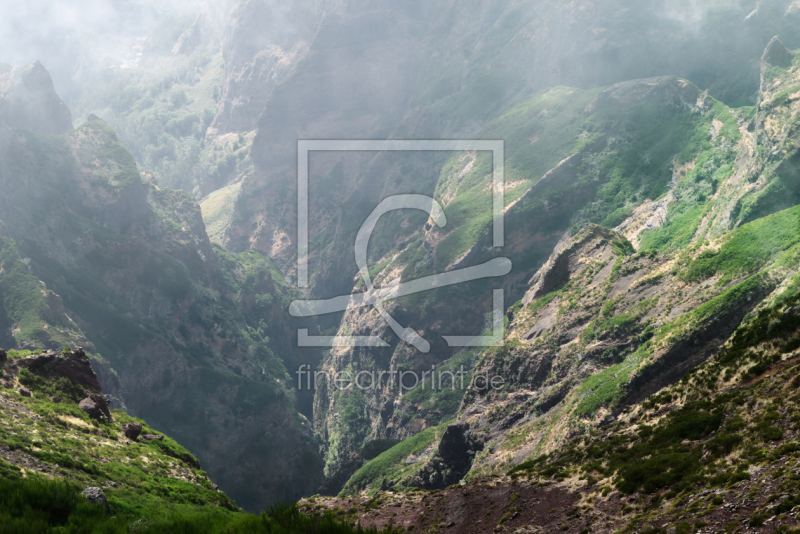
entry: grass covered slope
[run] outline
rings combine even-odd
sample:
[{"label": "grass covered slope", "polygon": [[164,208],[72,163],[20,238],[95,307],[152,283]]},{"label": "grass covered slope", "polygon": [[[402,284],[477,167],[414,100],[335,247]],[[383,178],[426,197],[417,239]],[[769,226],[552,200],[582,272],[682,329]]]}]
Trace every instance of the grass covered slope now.
[{"label": "grass covered slope", "polygon": [[[504,376],[504,388],[492,391],[467,390],[456,421],[466,429],[460,449],[473,451],[468,470],[447,465],[435,454],[440,441],[431,445],[432,453],[425,461],[401,472],[380,457],[364,466],[346,485],[347,492],[381,487],[386,476],[386,487],[401,486],[443,487],[459,481],[503,471],[543,454],[558,451],[571,439],[613,419],[626,406],[639,402],[677,380],[730,342],[741,345],[737,325],[751,321],[759,308],[780,301],[782,307],[770,315],[777,318],[798,294],[797,267],[800,251],[796,229],[800,227],[800,206],[749,223],[712,242],[699,243],[667,255],[654,250],[636,253],[618,234],[598,226],[590,226],[562,247],[536,276],[528,296],[509,310],[509,329],[503,346],[485,351],[472,373]],[[758,365],[748,373],[729,365],[713,371],[727,382],[758,374],[774,357],[756,352],[747,358]],[[762,321],[788,336],[794,318],[778,325]],[[787,353],[796,349],[793,340],[784,340],[774,346]],[[686,412],[707,410],[701,402]],[[397,451],[410,446],[411,439],[393,448]],[[674,428],[657,440],[665,442],[667,434],[681,434]]]},{"label": "grass covered slope", "polygon": [[768,518],[777,527],[793,519],[786,514],[796,506],[798,456],[800,432],[797,415],[800,379],[800,328],[800,298],[795,287],[782,292],[744,323],[723,350],[676,383],[639,404],[626,409],[611,425],[589,432],[566,447],[517,466],[508,472],[513,476],[525,476],[530,482],[572,479],[589,498],[603,498],[616,489],[624,494],[636,496],[636,503],[623,511],[631,528],[644,522],[683,521],[688,529],[700,518],[720,515],[722,502],[736,503],[738,508],[733,527],[760,528]]},{"label": "grass covered slope", "polygon": [[356,528],[335,518],[333,513],[311,517],[300,513],[296,506],[277,505],[259,515],[254,515],[206,506],[171,506],[163,500],[147,511],[151,514],[134,519],[135,514],[107,516],[103,505],[87,503],[74,487],[67,483],[36,479],[0,479],[0,532],[11,534],[75,534],[89,532],[101,532],[109,534],[135,532],[154,534],[181,532],[183,534],[348,534],[392,534],[400,531],[394,529]]},{"label": "grass covered slope", "polygon": [[[237,511],[235,504],[210,481],[196,457],[174,440],[153,429],[144,420],[132,418],[122,410],[111,410],[111,418],[93,418],[77,405],[92,390],[69,376],[94,376],[88,360],[73,362],[70,369],[80,368],[80,375],[71,374],[62,367],[55,374],[42,372],[40,366],[19,366],[27,354],[11,351],[3,367],[3,387],[0,391],[0,407],[3,424],[0,428],[1,454],[5,476],[58,478],[83,486],[102,486],[112,501],[118,498],[120,507],[126,510],[153,507],[153,502],[164,499],[177,505],[213,505]],[[129,423],[142,424],[141,436],[135,441],[125,436],[123,426]],[[146,439],[144,435],[161,435],[162,439]],[[37,351],[29,356],[35,359],[42,351]]]},{"label": "grass covered slope", "polygon": [[[531,287],[526,297],[508,310],[509,330],[504,346],[484,352],[472,373],[498,373],[507,381],[503,392],[467,392],[457,420],[471,425],[468,433],[484,447],[475,453],[471,476],[495,473],[543,453],[556,450],[570,437],[602,423],[628,404],[641,401],[715,354],[763,299],[771,299],[791,284],[797,270],[799,214],[790,191],[797,145],[794,133],[800,104],[789,96],[800,81],[798,57],[774,39],[764,56],[761,107],[728,108],[682,80],[663,78],[624,83],[596,93],[589,103],[581,102],[583,92],[572,91],[579,112],[560,99],[571,92],[558,88],[538,96],[495,121],[485,130],[507,140],[506,178],[513,177],[507,193],[506,246],[520,278],[506,283],[506,288]],[[418,251],[436,248],[436,261],[451,257],[437,253],[447,239],[460,233],[429,227],[411,244],[376,262],[378,282],[439,270]],[[451,159],[437,197],[449,206],[457,206],[462,190],[489,195],[490,162],[479,154]],[[460,305],[479,291],[447,294],[446,290],[399,301],[395,310],[417,316],[446,317],[448,308],[476,309]],[[562,134],[568,156],[537,181],[535,169],[549,165],[537,161],[537,128]],[[470,249],[460,253],[458,267],[490,258],[490,239],[485,235]],[[537,248],[545,248],[548,240],[557,249],[548,263],[534,257]],[[607,228],[613,226],[621,240],[629,239],[636,249],[617,244]],[[546,263],[532,278],[517,267]],[[459,221],[459,212],[446,209],[449,223]],[[551,146],[542,154],[562,156]],[[780,185],[787,194],[768,193]]]},{"label": "grass covered slope", "polygon": [[[296,507],[281,504],[260,515],[245,514],[211,481],[194,456],[173,439],[157,432],[141,419],[132,418],[122,410],[111,410],[111,419],[91,417],[77,405],[88,393],[81,383],[40,366],[28,365],[29,358],[46,358],[53,354],[36,351],[11,351],[1,370],[0,407],[0,533],[165,532],[203,533],[222,532],[350,533],[356,531],[330,516],[310,518],[298,513]],[[79,492],[89,487],[101,487],[111,508],[108,514],[102,505],[88,503]],[[131,423],[141,424],[141,434],[134,440],[126,436],[124,426]],[[89,360],[72,361],[72,371],[79,367],[92,378]]]},{"label": "grass covered slope", "polygon": [[446,422],[438,426],[429,428],[401,442],[367,462],[350,478],[340,494],[349,495],[367,490],[367,494],[371,494],[378,490],[383,489],[390,483],[395,490],[409,489],[408,481],[404,480],[405,475],[414,474],[420,467],[422,462],[433,453],[436,443],[441,437],[448,423]]},{"label": "grass covered slope", "polygon": [[88,341],[79,328],[64,312],[63,303],[58,295],[47,289],[41,281],[31,274],[28,268],[31,259],[24,259],[20,256],[14,241],[9,235],[4,224],[0,220],[0,344],[5,347],[42,345],[53,348],[60,347],[68,344],[89,345]]}]

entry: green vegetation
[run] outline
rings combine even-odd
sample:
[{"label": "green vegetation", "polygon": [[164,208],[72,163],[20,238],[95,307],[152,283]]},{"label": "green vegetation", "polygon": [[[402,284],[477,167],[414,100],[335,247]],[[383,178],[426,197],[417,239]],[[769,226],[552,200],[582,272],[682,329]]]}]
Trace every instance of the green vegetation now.
[{"label": "green vegetation", "polygon": [[751,273],[773,261],[779,260],[782,253],[792,248],[800,242],[798,231],[800,227],[800,205],[747,224],[733,232],[718,251],[712,250],[705,251],[696,259],[690,262],[681,277],[689,281],[704,280],[716,275],[733,277]]},{"label": "green vegetation", "polygon": [[[746,381],[758,377],[800,346],[800,291],[786,289],[772,306],[764,308],[744,323],[721,352],[689,373],[679,382],[622,413],[620,421],[577,440],[549,456],[542,456],[515,466],[508,474],[558,480],[580,473],[593,480],[611,477],[617,489],[626,494],[638,492],[651,493],[669,490],[665,497],[690,494],[703,488],[727,487],[749,478],[748,466],[772,463],[784,456],[796,457],[800,447],[793,441],[783,440],[788,430],[797,429],[798,419],[793,415],[800,398],[797,392],[799,367],[796,361],[769,380],[752,383]],[[579,403],[578,412],[589,414],[601,405],[597,398],[613,398],[619,391],[619,384],[628,381],[624,375],[626,362],[591,377],[580,386],[579,391],[592,391]],[[793,500],[782,507],[787,510],[797,504]],[[732,389],[729,382],[738,382],[742,384]],[[670,407],[664,417],[662,407]]]},{"label": "green vegetation", "polygon": [[[159,187],[148,172],[140,176],[133,159],[104,120],[93,118],[64,136],[48,137],[15,130],[9,134],[20,149],[0,159],[0,176],[16,178],[6,182],[7,223],[0,231],[0,347],[11,349],[34,346],[52,349],[79,345],[108,369],[126,369],[148,379],[136,386],[148,390],[130,406],[157,428],[170,428],[197,457],[235,463],[243,460],[211,451],[222,444],[207,437],[216,433],[253,431],[238,422],[249,418],[291,421],[282,437],[297,444],[291,455],[313,467],[306,482],[320,474],[321,461],[314,445],[300,441],[302,427],[291,378],[285,369],[297,366],[296,333],[284,311],[296,294],[270,259],[254,251],[235,254],[210,244],[204,232],[200,209],[190,194]],[[274,439],[257,439],[239,453],[255,460],[266,476],[287,468],[285,458],[273,453]],[[240,499],[263,492],[242,505],[252,510],[258,499],[295,498],[299,489],[275,484],[230,491]],[[75,243],[68,254],[52,243]],[[227,489],[238,484],[220,477]],[[157,360],[168,364],[143,369]],[[303,399],[303,409],[310,408],[310,399]],[[26,354],[12,351],[11,358]]]},{"label": "green vegetation", "polygon": [[0,532],[11,534],[76,534],[88,532],[119,533],[139,532],[145,534],[171,533],[178,532],[185,534],[251,534],[263,533],[278,534],[346,534],[355,533],[371,534],[400,532],[393,529],[383,530],[355,528],[336,519],[331,513],[320,516],[310,516],[299,512],[296,506],[278,504],[259,515],[254,515],[207,506],[171,506],[166,503],[153,502],[151,508],[144,510],[132,509],[124,499],[112,497],[108,499],[113,513],[109,517],[101,504],[88,504],[75,486],[66,482],[37,479],[12,479],[0,478]]},{"label": "green vegetation", "polygon": [[368,488],[374,491],[379,489],[383,479],[399,481],[394,488],[400,489],[405,487],[401,479],[407,475],[412,474],[419,468],[418,461],[406,464],[406,460],[413,455],[418,455],[428,449],[434,442],[441,437],[449,422],[449,421],[435,427],[429,428],[399,443],[362,466],[348,481],[340,495],[348,495]]},{"label": "green vegetation", "polygon": [[[77,330],[76,325],[68,325],[64,330],[56,331],[49,329],[45,315],[47,308],[46,293],[41,284],[30,272],[27,265],[20,256],[12,238],[5,234],[5,227],[0,221],[0,345],[13,346],[19,343],[41,343],[45,345],[58,345],[70,341],[69,330],[70,326]],[[13,325],[16,329],[13,338],[7,335]],[[23,354],[12,353],[11,358],[23,357]]]},{"label": "green vegetation", "polygon": [[[444,421],[452,419],[458,411],[462,399],[471,382],[473,370],[480,356],[480,351],[473,349],[467,349],[459,352],[451,358],[436,367],[433,388],[429,377],[424,387],[419,386],[403,395],[401,402],[397,409],[403,410],[410,405],[416,406],[417,413],[421,412],[427,420],[433,419],[433,425],[429,424],[427,426],[437,425]],[[408,425],[414,420],[413,416],[408,419]]]}]

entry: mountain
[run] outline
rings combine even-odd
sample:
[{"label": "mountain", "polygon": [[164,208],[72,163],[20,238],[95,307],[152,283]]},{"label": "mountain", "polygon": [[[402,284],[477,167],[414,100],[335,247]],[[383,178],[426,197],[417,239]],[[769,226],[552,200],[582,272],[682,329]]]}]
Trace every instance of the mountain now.
[{"label": "mountain", "polygon": [[[795,39],[787,25],[797,16],[787,3],[738,4],[697,14],[698,19],[684,20],[666,6],[621,2],[613,5],[582,2],[522,3],[500,7],[481,2],[406,6],[354,2],[341,4],[322,18],[306,53],[292,62],[286,78],[273,86],[257,125],[248,158],[237,166],[228,184],[202,203],[228,223],[216,236],[230,250],[256,249],[274,258],[290,281],[294,281],[296,220],[294,208],[297,139],[504,139],[506,152],[507,253],[515,267],[503,283],[508,307],[525,294],[526,284],[567,231],[573,235],[589,222],[611,227],[623,222],[644,200],[656,200],[668,191],[676,157],[686,165],[702,153],[714,120],[734,129],[732,143],[738,142],[738,120],[748,121],[758,94],[761,55],[770,38],[783,30],[787,40]],[[431,195],[444,202],[448,223],[444,229],[426,230],[426,217],[400,212],[384,217],[375,230],[368,255],[376,282],[386,284],[400,276],[401,281],[485,262],[489,218],[486,206],[487,155],[461,162],[444,154],[324,153],[310,154],[310,297],[325,298],[360,290],[351,248],[358,228],[375,205],[388,195],[411,192]],[[407,367],[419,373],[456,356],[441,340],[441,335],[481,333],[491,304],[489,283],[475,283],[391,303],[389,312],[437,344],[425,355],[398,342],[376,315],[334,314],[319,319],[322,330],[386,336],[393,348],[379,350],[335,349],[322,366],[328,372]],[[334,399],[333,392],[317,391],[314,427],[326,443],[326,491],[338,491],[362,461],[358,450],[374,439],[403,439],[452,417],[455,412],[413,415],[397,407],[398,393],[373,392]],[[262,82],[255,81],[249,91],[238,78],[237,94],[261,95]],[[247,40],[249,29],[236,25],[235,39]],[[550,185],[571,188],[560,193],[542,191]],[[346,425],[340,422],[343,409],[353,412]],[[742,35],[735,45],[721,35]],[[478,356],[465,356],[468,369]],[[591,177],[587,165],[598,166]]]},{"label": "mountain", "polygon": [[[507,211],[509,234],[531,236],[539,212],[560,223],[563,237],[550,257],[527,282],[525,296],[507,310],[508,329],[502,345],[482,353],[470,375],[502,377],[502,388],[457,388],[464,395],[457,410],[442,410],[444,395],[457,395],[456,388],[411,392],[394,403],[393,425],[407,429],[409,420],[432,428],[397,445],[360,468],[345,485],[344,494],[395,487],[435,489],[508,471],[544,454],[552,456],[587,435],[629,413],[634,406],[645,407],[697,377],[695,397],[702,400],[704,386],[719,395],[750,385],[769,368],[783,368],[794,356],[793,330],[778,323],[761,332],[772,316],[793,322],[792,300],[797,298],[798,217],[794,130],[796,105],[788,96],[796,92],[797,57],[774,38],[763,53],[762,86],[758,108],[730,109],[679,79],[654,79],[617,85],[598,93],[582,113],[600,110],[598,103],[619,98],[627,104],[631,121],[624,126],[632,136],[619,143],[590,138],[519,197]],[[664,120],[636,122],[637,109],[633,95],[659,95],[655,103],[645,101],[650,111],[673,107]],[[697,122],[696,137],[687,134],[687,123],[678,123],[688,154],[668,145],[670,124],[687,119]],[[633,128],[641,124],[660,128],[655,147],[643,145],[649,137]],[[653,164],[663,182],[630,181]],[[630,199],[632,188],[641,202],[617,206],[609,199]],[[461,169],[472,162],[461,160],[449,177],[465,175]],[[533,244],[529,238],[515,249],[529,255]],[[621,486],[624,469],[607,472]],[[569,227],[587,220],[591,222],[573,235]],[[506,169],[514,169],[514,152],[507,157]],[[649,494],[674,482],[646,488]],[[632,162],[638,172],[620,172]],[[342,423],[331,419],[331,427],[338,431]],[[661,146],[670,157],[658,160]],[[516,265],[525,260],[510,254]],[[769,332],[771,346],[761,339]],[[506,117],[523,115],[514,109]],[[623,157],[628,150],[638,158]]]},{"label": "mountain", "polygon": [[[252,510],[277,497],[290,500],[312,492],[353,494],[387,487],[441,489],[458,481],[503,473],[598,429],[721,352],[758,311],[794,288],[792,265],[797,225],[796,97],[797,2],[786,0],[663,3],[566,1],[396,3],[364,0],[292,3],[239,0],[163,15],[145,36],[123,35],[140,50],[135,63],[100,70],[67,100],[85,122],[75,130],[51,138],[14,123],[3,130],[1,217],[30,275],[55,304],[41,308],[35,333],[8,315],[8,343],[53,347],[69,336],[83,337],[104,384],[133,413],[179,437],[237,503]],[[376,310],[350,310],[301,321],[286,314],[292,300],[355,294],[365,289],[351,251],[359,228],[381,199],[401,193],[429,194],[442,206],[448,223],[440,227],[419,211],[397,211],[383,217],[373,231],[367,254],[371,281],[380,289],[505,258],[514,266],[509,274],[386,301],[386,311],[432,344],[425,353],[401,341]],[[505,246],[493,248],[492,163],[488,152],[314,152],[309,155],[309,287],[296,290],[298,240],[296,193],[298,139],[446,139],[503,140]],[[332,375],[376,371],[459,373],[467,381],[489,374],[503,379],[502,391],[459,388],[302,388],[293,375],[303,365]],[[298,325],[324,335],[380,336],[388,347],[297,348],[295,338]],[[449,347],[442,336],[477,336],[494,329],[493,293],[503,289],[504,344],[491,349]],[[58,308],[60,297],[66,319],[55,329],[43,311]]]},{"label": "mountain", "polygon": [[[256,511],[277,499],[289,501],[317,488],[320,475],[316,440],[302,411],[311,400],[295,394],[286,367],[294,367],[315,354],[299,354],[293,347],[293,329],[283,310],[295,295],[273,263],[256,251],[232,254],[210,243],[197,203],[186,193],[159,187],[148,173],[140,173],[133,158],[104,120],[91,115],[88,121],[68,133],[52,136],[7,124],[0,125],[0,184],[5,192],[0,200],[3,223],[3,344],[9,349],[85,347],[107,393],[129,412],[178,437],[207,467],[213,478],[243,507]],[[37,65],[11,71],[40,69]],[[56,98],[50,85],[49,102]]]},{"label": "mountain", "polygon": [[635,530],[666,533],[711,530],[770,532],[797,529],[796,498],[798,370],[798,293],[795,286],[760,308],[718,353],[677,382],[662,389],[643,402],[630,405],[600,428],[585,426],[577,434],[557,448],[491,476],[477,476],[443,490],[399,492],[375,489],[368,494],[336,498],[315,496],[301,501],[301,509],[312,515],[331,509],[348,510],[344,517],[355,518],[364,526],[392,525],[421,532],[445,531],[472,532],[538,532],[545,530],[608,532]]},{"label": "mountain", "polygon": [[[467,3],[303,2],[293,4],[240,0],[165,19],[150,34],[136,69],[115,74],[74,100],[81,116],[94,113],[105,117],[159,184],[189,190],[200,201],[211,242],[233,252],[256,251],[271,258],[290,286],[295,284],[297,139],[503,139],[505,144],[506,247],[491,250],[488,154],[323,152],[310,154],[310,298],[324,298],[362,291],[351,251],[358,228],[381,199],[397,193],[427,193],[443,204],[448,222],[444,228],[430,227],[424,215],[400,211],[384,216],[375,229],[367,255],[376,287],[484,263],[499,254],[512,260],[513,271],[500,282],[478,281],[386,303],[389,313],[433,343],[429,353],[420,353],[401,342],[374,313],[335,313],[315,318],[321,332],[383,336],[392,347],[381,349],[333,348],[318,367],[324,371],[466,369],[470,375],[484,356],[480,350],[459,351],[444,344],[441,335],[476,335],[486,330],[493,289],[503,288],[507,309],[527,294],[533,278],[554,250],[592,224],[619,231],[638,250],[657,248],[666,255],[693,242],[715,239],[732,228],[796,202],[781,192],[792,187],[752,181],[765,162],[749,153],[759,135],[762,120],[755,106],[764,93],[761,80],[764,49],[776,34],[790,47],[800,46],[794,28],[798,14],[795,2],[774,0],[720,3],[564,2]],[[442,425],[459,414],[460,392],[382,390],[344,394],[320,388],[308,409],[324,458],[325,492],[337,493],[364,462],[363,448],[381,447]],[[316,365],[322,354],[295,359]]]}]

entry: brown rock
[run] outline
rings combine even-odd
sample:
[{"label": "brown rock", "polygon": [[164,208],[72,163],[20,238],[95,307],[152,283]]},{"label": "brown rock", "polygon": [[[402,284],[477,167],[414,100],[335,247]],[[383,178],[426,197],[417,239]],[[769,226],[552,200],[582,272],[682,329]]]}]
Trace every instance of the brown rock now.
[{"label": "brown rock", "polygon": [[125,436],[134,441],[138,438],[142,430],[142,425],[138,423],[131,423],[123,425],[123,429]]},{"label": "brown rock", "polygon": [[5,362],[7,359],[7,353],[5,350],[1,349],[0,350],[0,363]]},{"label": "brown rock", "polygon": [[60,403],[62,399],[60,396],[53,396],[49,399],[54,403]]},{"label": "brown rock", "polygon": [[18,390],[21,395],[27,397],[31,397],[32,395],[31,391],[28,389],[24,387],[20,387],[19,390]]},{"label": "brown rock", "polygon": [[18,359],[14,362],[20,368],[25,367],[38,374],[55,378],[62,377],[67,378],[92,391],[101,391],[101,386],[91,365],[91,361],[86,355],[81,347],[66,355],[57,354],[49,352],[45,354]]}]

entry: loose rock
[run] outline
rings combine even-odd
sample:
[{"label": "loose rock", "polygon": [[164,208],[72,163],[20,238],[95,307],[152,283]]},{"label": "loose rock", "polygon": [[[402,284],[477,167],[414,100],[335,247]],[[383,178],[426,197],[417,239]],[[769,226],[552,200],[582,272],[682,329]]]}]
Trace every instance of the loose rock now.
[{"label": "loose rock", "polygon": [[85,489],[82,493],[86,498],[87,502],[91,504],[100,504],[104,506],[107,515],[111,515],[112,511],[110,505],[109,505],[102,489],[98,487],[90,487]]},{"label": "loose rock", "polygon": [[18,390],[21,395],[27,397],[31,397],[32,395],[31,391],[28,389],[24,387],[20,387],[19,390]]},{"label": "loose rock", "polygon": [[125,436],[134,441],[138,438],[142,430],[142,425],[138,423],[128,423],[123,426],[123,429]]},{"label": "loose rock", "polygon": [[91,418],[100,420],[103,417],[103,413],[93,399],[88,397],[79,402],[79,408],[89,415]]}]

